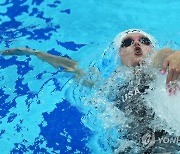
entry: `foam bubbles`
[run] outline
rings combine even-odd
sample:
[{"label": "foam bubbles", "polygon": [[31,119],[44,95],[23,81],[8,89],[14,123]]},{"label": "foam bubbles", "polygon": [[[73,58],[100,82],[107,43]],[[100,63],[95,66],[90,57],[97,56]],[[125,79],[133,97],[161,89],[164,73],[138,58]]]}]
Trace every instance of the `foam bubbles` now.
[{"label": "foam bubbles", "polygon": [[[125,152],[139,152],[144,150],[142,145],[140,142],[142,135],[150,131],[159,131],[163,130],[167,132],[171,135],[180,135],[180,118],[179,120],[180,112],[179,114],[180,106],[180,92],[176,95],[170,96],[166,88],[166,75],[161,75],[159,71],[149,67],[150,66],[142,65],[135,69],[123,66],[117,69],[105,83],[97,88],[90,97],[84,97],[83,102],[91,113],[86,115],[83,121],[84,125],[97,133],[93,140],[95,141],[98,145],[100,141],[102,146],[98,146],[100,150],[104,149],[107,153],[107,149],[116,153],[124,151]],[[122,95],[126,97],[126,99],[122,99]],[[88,143],[92,146],[91,142]]]},{"label": "foam bubbles", "polygon": [[[149,91],[149,94],[145,96],[145,98],[149,104],[154,110],[156,114],[161,120],[158,124],[158,122],[156,123],[156,127],[158,127],[158,125],[170,133],[174,133],[179,136],[180,134],[180,112],[180,91],[176,91],[176,94],[170,94],[166,86],[166,79],[167,75],[160,75],[160,72],[153,84],[154,89],[153,91]],[[165,122],[162,126],[161,122],[163,121]]]}]

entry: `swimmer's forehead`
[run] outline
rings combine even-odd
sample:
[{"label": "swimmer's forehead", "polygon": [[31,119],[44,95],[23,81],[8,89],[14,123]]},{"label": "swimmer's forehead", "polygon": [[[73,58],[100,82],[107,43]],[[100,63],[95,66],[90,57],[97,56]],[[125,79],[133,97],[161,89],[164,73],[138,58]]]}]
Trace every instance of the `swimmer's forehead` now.
[{"label": "swimmer's forehead", "polygon": [[147,33],[141,30],[134,30],[131,29],[123,32],[120,32],[115,38],[113,42],[113,44],[115,48],[115,49],[119,50],[120,46],[121,48],[122,41],[124,41],[124,39],[128,37],[132,37],[136,35],[136,36],[140,36],[147,37],[151,42],[153,47],[157,46],[156,45],[156,39],[154,37]]},{"label": "swimmer's forehead", "polygon": [[139,36],[148,37],[146,36],[141,33],[137,33],[139,32],[135,33],[131,33],[126,35],[122,40],[122,41],[127,38],[134,37],[141,37]]}]

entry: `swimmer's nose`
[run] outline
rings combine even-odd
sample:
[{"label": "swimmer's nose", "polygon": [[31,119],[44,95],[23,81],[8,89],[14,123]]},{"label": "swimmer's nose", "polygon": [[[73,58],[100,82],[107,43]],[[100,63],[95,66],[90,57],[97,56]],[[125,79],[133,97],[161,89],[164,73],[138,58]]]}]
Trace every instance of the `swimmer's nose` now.
[{"label": "swimmer's nose", "polygon": [[134,40],[134,46],[140,46],[140,42],[138,40]]}]

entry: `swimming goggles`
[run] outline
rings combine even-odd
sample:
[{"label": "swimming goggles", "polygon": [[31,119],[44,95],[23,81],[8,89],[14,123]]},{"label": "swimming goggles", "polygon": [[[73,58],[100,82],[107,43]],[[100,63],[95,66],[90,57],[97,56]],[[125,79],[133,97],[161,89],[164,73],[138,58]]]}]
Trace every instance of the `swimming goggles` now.
[{"label": "swimming goggles", "polygon": [[[131,38],[129,37],[127,38],[122,41],[121,47],[128,47],[133,44],[136,39],[137,41],[137,38],[133,39],[135,38]],[[142,36],[140,37],[138,37],[138,41],[143,44],[145,45],[149,45],[152,44],[149,38]]]}]

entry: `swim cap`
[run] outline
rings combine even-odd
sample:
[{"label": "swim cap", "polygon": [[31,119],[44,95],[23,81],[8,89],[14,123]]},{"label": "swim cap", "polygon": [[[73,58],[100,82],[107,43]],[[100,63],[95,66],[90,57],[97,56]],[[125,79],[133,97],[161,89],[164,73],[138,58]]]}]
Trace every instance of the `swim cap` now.
[{"label": "swim cap", "polygon": [[114,46],[118,51],[121,46],[123,38],[127,36],[128,34],[135,33],[140,33],[149,38],[151,42],[153,47],[155,47],[156,41],[156,39],[154,37],[147,33],[139,29],[130,29],[126,30],[122,32],[119,33],[115,38],[113,42]]}]

